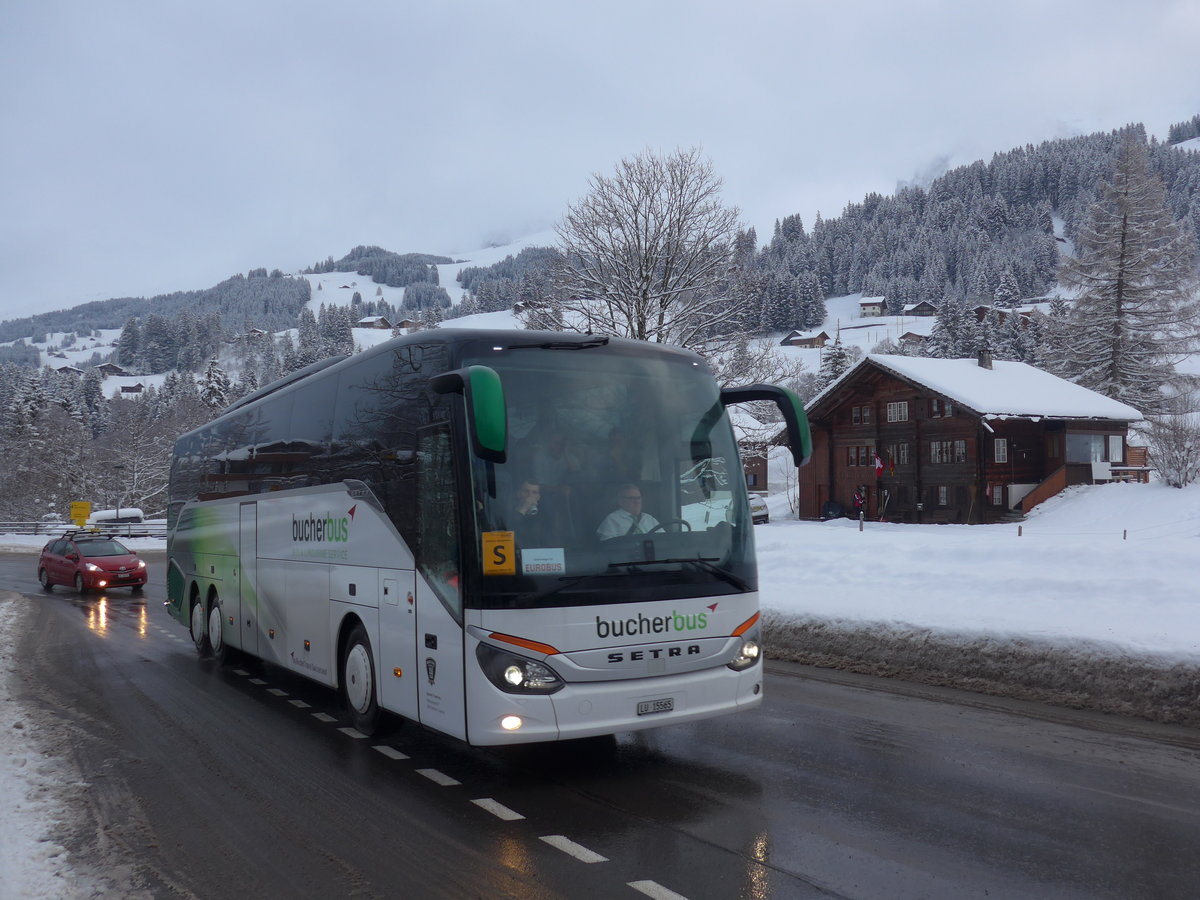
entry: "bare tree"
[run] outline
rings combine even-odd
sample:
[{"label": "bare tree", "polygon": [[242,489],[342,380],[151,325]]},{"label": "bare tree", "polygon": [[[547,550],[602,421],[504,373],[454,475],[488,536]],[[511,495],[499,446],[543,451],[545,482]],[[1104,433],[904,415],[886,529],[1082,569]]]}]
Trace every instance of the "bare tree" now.
[{"label": "bare tree", "polygon": [[1170,398],[1162,415],[1150,417],[1148,437],[1151,461],[1164,482],[1173,487],[1181,488],[1200,479],[1200,404],[1195,395],[1183,394]]},{"label": "bare tree", "polygon": [[542,327],[557,325],[566,330],[612,335],[681,346],[703,354],[723,381],[758,375],[760,380],[794,377],[798,371],[747,339],[743,309],[730,298],[739,210],[723,204],[719,196],[723,182],[697,148],[660,156],[648,151],[620,161],[612,176],[593,175],[588,194],[569,208],[558,230],[563,258],[554,275],[553,295],[532,309],[526,323]]}]

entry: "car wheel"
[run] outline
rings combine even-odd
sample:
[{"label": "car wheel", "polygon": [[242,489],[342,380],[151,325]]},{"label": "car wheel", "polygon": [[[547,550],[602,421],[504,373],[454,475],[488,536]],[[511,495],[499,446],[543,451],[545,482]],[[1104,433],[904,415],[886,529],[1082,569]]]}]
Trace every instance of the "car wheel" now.
[{"label": "car wheel", "polygon": [[77,572],[74,579],[74,584],[76,592],[80,594],[85,594],[87,591],[82,574]]},{"label": "car wheel", "polygon": [[361,734],[370,735],[377,729],[380,713],[377,701],[375,673],[369,639],[362,625],[357,623],[349,634],[342,657],[341,680],[342,691],[354,726]]},{"label": "car wheel", "polygon": [[131,593],[136,595],[137,594],[142,594],[144,586],[139,584],[140,585],[133,585],[131,588]]},{"label": "car wheel", "polygon": [[224,638],[224,629],[223,612],[219,596],[213,595],[208,614],[208,642],[212,656],[220,663],[225,663],[230,658],[230,649]]},{"label": "car wheel", "polygon": [[43,567],[39,568],[38,578],[43,590],[49,592],[53,590],[53,584],[50,579],[47,570]]},{"label": "car wheel", "polygon": [[202,657],[209,655],[210,651],[209,639],[205,629],[205,613],[204,604],[200,602],[198,598],[194,598],[192,603],[189,620],[189,629],[192,640],[198,654]]}]

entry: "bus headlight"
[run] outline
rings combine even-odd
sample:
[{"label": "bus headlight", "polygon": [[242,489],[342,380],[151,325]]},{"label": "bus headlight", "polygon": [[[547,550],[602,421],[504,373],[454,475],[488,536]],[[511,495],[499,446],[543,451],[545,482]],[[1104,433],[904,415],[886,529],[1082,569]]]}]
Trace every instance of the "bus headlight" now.
[{"label": "bus headlight", "polygon": [[761,647],[756,637],[748,637],[742,641],[737,654],[727,666],[736,671],[741,671],[749,668],[759,662],[762,654]]},{"label": "bus headlight", "polygon": [[520,656],[481,642],[477,647],[476,655],[483,672],[494,685],[508,693],[531,694],[549,694],[561,689],[565,684],[554,670],[545,663]]}]

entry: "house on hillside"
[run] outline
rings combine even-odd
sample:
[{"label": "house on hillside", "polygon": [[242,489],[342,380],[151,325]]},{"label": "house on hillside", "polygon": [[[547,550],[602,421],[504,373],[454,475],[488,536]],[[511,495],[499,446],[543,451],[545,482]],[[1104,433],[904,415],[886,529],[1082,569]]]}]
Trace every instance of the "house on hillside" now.
[{"label": "house on hillside", "polygon": [[932,336],[911,331],[907,331],[899,336],[898,343],[903,347],[915,348],[920,347],[929,342]]},{"label": "house on hillside", "polygon": [[138,382],[131,385],[122,385],[119,392],[123,395],[138,395],[144,392],[145,386],[142,382]]},{"label": "house on hillside", "polygon": [[886,308],[885,297],[868,297],[861,300],[859,304],[860,317],[875,317],[882,316]]},{"label": "house on hillside", "polygon": [[870,354],[806,403],[815,447],[811,463],[799,471],[800,517],[818,518],[829,500],[849,510],[856,486],[866,486],[868,517],[897,522],[986,524],[1025,512],[1069,485],[1109,480],[1126,465],[1126,437],[1130,423],[1144,418],[1136,409],[1023,363],[989,359],[938,359]]},{"label": "house on hillside", "polygon": [[131,374],[114,363],[106,362],[94,367],[103,377],[114,376],[127,376]]},{"label": "house on hillside", "polygon": [[361,319],[356,322],[354,327],[361,328],[386,329],[390,330],[393,326],[385,316],[369,316]]},{"label": "house on hillside", "polygon": [[938,306],[930,301],[924,300],[914,304],[909,304],[904,307],[903,314],[907,316],[922,317],[931,317],[936,315],[938,310]]},{"label": "house on hillside", "polygon": [[794,330],[781,340],[780,345],[785,346],[792,346],[808,348],[824,348],[830,337],[826,331],[812,332],[814,331],[803,332]]}]

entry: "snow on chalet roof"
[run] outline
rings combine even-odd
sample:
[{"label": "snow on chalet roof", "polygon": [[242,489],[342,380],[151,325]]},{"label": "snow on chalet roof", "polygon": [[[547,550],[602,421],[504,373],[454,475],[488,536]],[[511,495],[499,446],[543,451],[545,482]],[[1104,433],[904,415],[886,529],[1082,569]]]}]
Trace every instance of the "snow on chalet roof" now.
[{"label": "snow on chalet roof", "polygon": [[873,363],[886,371],[923,386],[987,418],[1034,417],[1135,421],[1144,418],[1141,412],[1130,406],[1021,362],[996,360],[990,369],[981,367],[976,359],[944,359],[870,354],[806,404],[811,409],[835,387],[849,378],[863,365]]}]

